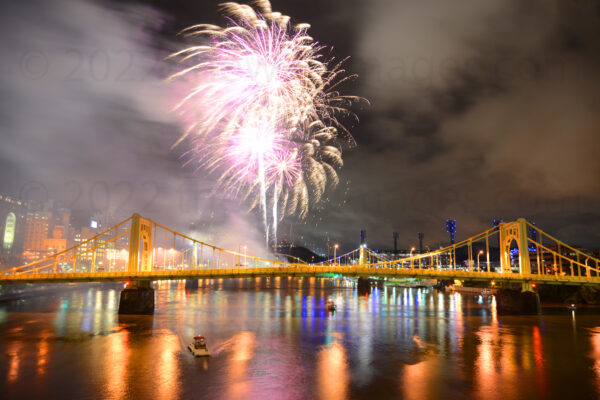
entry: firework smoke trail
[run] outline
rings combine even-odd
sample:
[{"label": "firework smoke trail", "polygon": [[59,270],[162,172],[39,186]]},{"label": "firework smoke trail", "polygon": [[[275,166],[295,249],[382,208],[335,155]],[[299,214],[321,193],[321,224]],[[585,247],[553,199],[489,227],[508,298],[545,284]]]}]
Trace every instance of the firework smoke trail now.
[{"label": "firework smoke trail", "polygon": [[273,186],[273,204],[272,211],[273,215],[272,216],[273,220],[272,227],[272,236],[271,243],[277,244],[277,222],[278,220],[277,215],[277,211],[278,185],[276,181]]},{"label": "firework smoke trail", "polygon": [[267,213],[266,188],[265,176],[264,171],[264,161],[261,155],[258,161],[258,177],[260,188],[260,199],[261,203],[260,207],[262,216],[264,229],[265,231],[266,247],[269,248],[270,240],[269,231],[269,227]]},{"label": "firework smoke trail", "polygon": [[203,24],[192,26],[181,32],[184,36],[200,40],[200,44],[189,47],[169,57],[178,59],[183,68],[169,78],[183,80],[187,88],[185,95],[175,108],[186,124],[186,130],[176,144],[188,139],[191,146],[185,154],[189,162],[219,175],[219,185],[227,192],[250,202],[250,207],[260,209],[268,247],[276,247],[277,224],[286,215],[306,216],[310,208],[321,200],[326,190],[338,184],[337,169],[342,167],[341,149],[342,141],[354,146],[353,138],[338,120],[339,116],[355,116],[347,109],[357,97],[340,95],[336,87],[354,76],[345,76],[340,62],[322,61],[321,48],[307,33],[310,26],[304,23],[291,26],[289,17],[273,11],[268,0],[257,0],[254,7],[235,3],[222,3],[221,8],[230,23],[225,27]]}]

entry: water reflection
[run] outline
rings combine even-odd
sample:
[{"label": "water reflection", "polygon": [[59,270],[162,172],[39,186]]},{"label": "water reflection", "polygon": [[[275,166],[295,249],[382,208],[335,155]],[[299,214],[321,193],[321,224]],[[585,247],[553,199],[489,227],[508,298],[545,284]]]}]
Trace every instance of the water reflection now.
[{"label": "water reflection", "polygon": [[593,369],[595,373],[598,390],[600,393],[600,327],[597,327],[590,330],[590,335],[591,349],[590,356],[593,360]]},{"label": "water reflection", "polygon": [[541,397],[545,397],[547,384],[546,379],[544,352],[541,333],[540,329],[537,325],[533,326],[532,339],[532,343],[533,355],[535,366],[535,375],[538,392],[541,396]]},{"label": "water reflection", "polygon": [[129,358],[130,354],[129,341],[129,333],[126,329],[122,331],[111,335],[107,339],[107,350],[104,355],[104,362],[101,371],[104,372],[104,383],[106,390],[106,397],[113,399],[122,399],[126,397],[127,393],[127,384],[129,372]]},{"label": "water reflection", "polygon": [[[320,398],[327,399],[370,398],[373,392],[385,397],[418,398],[462,397],[488,399],[538,397],[563,394],[581,398],[595,397],[600,386],[600,331],[596,314],[578,314],[576,327],[570,313],[540,317],[498,317],[494,298],[476,295],[448,294],[430,289],[384,287],[359,296],[351,281],[340,279],[251,278],[200,281],[197,289],[185,289],[184,281],[156,282],[156,312],[154,316],[116,316],[120,288],[116,285],[86,285],[18,302],[0,303],[0,389],[6,398],[51,397],[153,398],[167,400],[196,397],[237,399],[268,398]],[[193,358],[185,348],[196,334],[206,335],[212,355],[210,359]],[[333,299],[337,306],[335,314],[326,311],[326,299]],[[574,388],[558,384],[566,379],[582,383]]]},{"label": "water reflection", "polygon": [[179,398],[179,394],[180,384],[179,379],[180,369],[178,364],[177,353],[180,349],[180,345],[176,336],[169,333],[165,338],[158,343],[159,347],[157,348],[158,356],[156,360],[158,364],[154,371],[155,377],[153,382],[155,382],[156,398],[160,400],[171,400]]},{"label": "water reflection", "polygon": [[417,400],[440,397],[437,384],[438,379],[437,375],[439,367],[435,356],[428,356],[427,358],[414,364],[406,364],[401,371],[400,383],[401,381],[400,389],[405,399],[413,400]]},{"label": "water reflection", "polygon": [[48,339],[50,338],[50,334],[49,330],[45,329],[40,333],[38,342],[37,343],[37,355],[36,353],[37,361],[37,372],[38,376],[44,375],[48,364],[49,352],[49,346]]},{"label": "water reflection", "polygon": [[9,359],[9,366],[7,376],[7,382],[12,383],[16,382],[19,378],[19,369],[21,362],[21,356],[20,352],[23,344],[19,342],[11,342],[8,347],[7,352]]},{"label": "water reflection", "polygon": [[227,369],[229,385],[227,398],[236,399],[247,398],[250,390],[250,381],[247,376],[248,363],[253,358],[256,341],[254,333],[250,332],[240,332],[231,339],[229,344],[232,350]]},{"label": "water reflection", "polygon": [[319,398],[324,399],[339,400],[348,398],[348,394],[349,374],[345,349],[341,342],[342,337],[341,333],[333,336],[334,340],[325,345],[318,353],[317,358],[318,377],[317,382]]}]

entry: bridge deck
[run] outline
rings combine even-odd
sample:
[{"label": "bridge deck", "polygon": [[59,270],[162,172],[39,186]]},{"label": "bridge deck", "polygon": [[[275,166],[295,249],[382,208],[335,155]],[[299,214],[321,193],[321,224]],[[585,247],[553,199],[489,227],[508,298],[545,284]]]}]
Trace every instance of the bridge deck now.
[{"label": "bridge deck", "polygon": [[457,270],[418,269],[330,266],[283,266],[267,268],[228,268],[185,270],[145,271],[133,273],[127,272],[101,272],[14,274],[0,275],[0,284],[78,282],[90,282],[144,280],[212,279],[225,278],[276,277],[294,277],[315,276],[320,274],[331,273],[352,277],[369,277],[374,276],[391,278],[402,277],[450,280],[454,279],[480,281],[512,282],[517,283],[534,282],[538,284],[575,285],[600,285],[600,277],[548,275],[484,272],[474,272]]}]

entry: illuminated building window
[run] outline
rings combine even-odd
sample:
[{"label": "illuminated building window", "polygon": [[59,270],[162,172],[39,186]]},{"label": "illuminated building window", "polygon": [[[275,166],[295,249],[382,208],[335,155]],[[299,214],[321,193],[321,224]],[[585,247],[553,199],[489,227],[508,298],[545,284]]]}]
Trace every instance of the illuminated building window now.
[{"label": "illuminated building window", "polygon": [[5,250],[9,250],[12,248],[14,241],[16,222],[16,218],[15,214],[11,212],[7,216],[5,226],[3,242],[3,247]]}]

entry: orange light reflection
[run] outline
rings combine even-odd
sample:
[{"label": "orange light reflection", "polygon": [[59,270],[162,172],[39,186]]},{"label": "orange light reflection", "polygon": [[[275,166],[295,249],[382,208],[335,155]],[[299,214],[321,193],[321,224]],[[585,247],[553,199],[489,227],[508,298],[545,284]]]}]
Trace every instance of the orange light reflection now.
[{"label": "orange light reflection", "polygon": [[595,327],[597,328],[592,329],[590,333],[591,333],[590,338],[592,350],[590,356],[594,361],[594,365],[593,369],[596,375],[597,383],[600,388],[600,327]]},{"label": "orange light reflection", "polygon": [[37,371],[38,375],[44,375],[46,371],[47,363],[48,365],[49,350],[49,346],[48,339],[50,334],[47,330],[43,330],[40,335],[40,339],[37,343]]},{"label": "orange light reflection", "polygon": [[544,364],[545,362],[544,357],[544,353],[542,341],[542,337],[538,326],[534,326],[532,334],[533,348],[533,352],[535,365],[535,369],[536,381],[538,388],[538,392],[541,397],[546,397],[545,389],[547,386],[545,378]]},{"label": "orange light reflection", "polygon": [[492,326],[482,326],[477,334],[480,340],[480,344],[478,347],[478,356],[475,365],[475,377],[478,395],[477,397],[483,399],[493,399],[516,398],[519,390],[518,385],[506,385],[505,382],[518,382],[518,377],[519,369],[515,355],[516,351],[516,347],[514,342],[509,342],[507,337],[503,338],[497,325],[493,324]]},{"label": "orange light reflection", "polygon": [[430,398],[438,398],[437,393],[433,392],[436,390],[436,374],[437,368],[435,358],[430,358],[412,365],[409,364],[405,365],[402,374],[401,387],[403,395],[401,398],[411,400],[418,400]]},{"label": "orange light reflection", "polygon": [[347,359],[344,347],[339,341],[335,340],[324,347],[318,354],[318,387],[320,398],[329,400],[344,399],[348,398],[348,390],[349,376]]},{"label": "orange light reflection", "polygon": [[244,399],[248,397],[250,384],[246,377],[248,362],[253,358],[256,345],[255,333],[246,331],[236,335],[231,339],[233,348],[233,353],[227,370],[229,375],[229,381],[233,383],[228,387],[228,394],[225,398],[232,399]]},{"label": "orange light reflection", "polygon": [[9,370],[7,376],[7,381],[10,383],[17,381],[19,376],[20,356],[19,352],[20,352],[22,346],[22,342],[16,342],[12,341],[7,351],[8,357],[9,355],[9,360],[8,364],[9,366]]},{"label": "orange light reflection", "polygon": [[170,400],[179,398],[179,372],[176,355],[180,348],[178,337],[172,334],[160,341],[159,358],[156,368],[155,374],[156,390],[156,398],[162,400]]},{"label": "orange light reflection", "polygon": [[127,398],[127,391],[128,367],[130,351],[129,346],[129,332],[125,330],[118,333],[112,334],[107,337],[108,343],[108,350],[104,362],[104,370],[106,379],[105,383],[107,392],[107,398],[116,399]]}]

